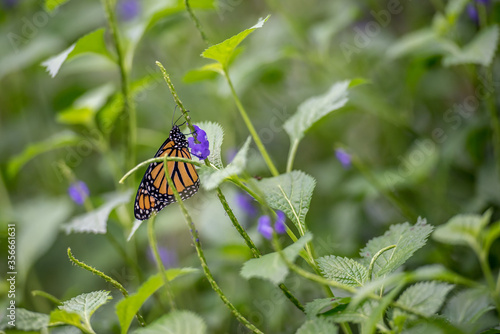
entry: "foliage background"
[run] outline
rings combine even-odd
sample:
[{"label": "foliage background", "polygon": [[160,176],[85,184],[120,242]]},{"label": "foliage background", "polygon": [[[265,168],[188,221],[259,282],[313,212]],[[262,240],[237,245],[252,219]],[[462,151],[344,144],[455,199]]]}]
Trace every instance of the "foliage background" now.
[{"label": "foliage background", "polygon": [[[493,73],[493,84],[498,89],[497,58],[486,68],[471,63],[444,67],[443,55],[435,45],[420,45],[396,58],[391,52],[404,35],[436,24],[436,15],[445,11],[446,1],[400,1],[401,13],[391,14],[384,27],[374,17],[395,1],[258,1],[220,0],[217,9],[195,10],[212,44],[217,43],[256,23],[257,18],[272,14],[267,24],[245,41],[242,53],[233,62],[230,73],[237,91],[265,145],[280,171],[285,171],[289,141],[281,125],[306,98],[324,93],[337,80],[361,78],[367,82],[350,91],[348,105],[316,125],[300,144],[294,168],[307,172],[318,180],[308,217],[318,255],[336,254],[354,257],[367,240],[382,233],[392,224],[424,217],[433,225],[440,225],[457,213],[481,213],[491,207],[498,218],[500,182],[494,159],[492,121],[484,99],[463,115],[453,108],[475,94],[488,70]],[[50,312],[51,304],[43,298],[31,296],[31,290],[44,290],[64,300],[86,291],[111,289],[100,279],[69,264],[65,251],[70,246],[77,257],[109,274],[133,290],[141,278],[123,260],[108,236],[95,234],[65,234],[59,227],[84,210],[67,197],[68,181],[53,164],[63,159],[72,169],[75,176],[88,184],[95,207],[104,201],[102,195],[117,189],[108,161],[91,141],[86,126],[65,122],[61,115],[82,94],[105,84],[119,91],[119,72],[101,56],[83,55],[64,65],[54,79],[39,64],[62,51],[83,35],[105,25],[105,16],[100,1],[70,1],[49,14],[38,1],[3,1],[0,17],[0,168],[0,218],[3,224],[14,221],[18,227],[19,257],[18,305],[39,312]],[[165,65],[194,121],[217,121],[225,130],[223,150],[227,162],[249,135],[221,78],[192,82],[187,73],[208,63],[198,55],[207,47],[184,10],[164,13],[139,42],[133,59],[132,82],[146,77],[150,82],[135,99],[138,118],[137,162],[150,158],[169,132],[174,103],[155,64],[156,59]],[[304,321],[301,315],[272,285],[257,279],[246,281],[239,274],[242,263],[251,255],[230,225],[213,193],[202,192],[188,202],[198,224],[208,260],[217,280],[237,307],[266,332],[291,333]],[[173,283],[178,306],[200,313],[213,332],[236,332],[238,325],[201,275],[192,275]],[[158,216],[157,231],[160,244],[174,254],[178,266],[200,266],[177,208],[171,205]],[[424,264],[441,263],[453,271],[473,279],[481,279],[479,264],[473,254],[464,248],[444,246],[432,241],[407,264],[408,269]],[[114,212],[108,224],[108,234],[136,260],[145,278],[155,272],[154,263],[149,260],[145,226],[141,227],[130,243],[125,241],[131,226],[121,226]],[[11,162],[30,146],[67,131],[76,134],[76,145],[62,147],[36,156],[12,173]],[[116,160],[122,174],[127,170],[127,151],[123,149],[128,138],[125,118],[118,118],[110,135],[110,150],[106,153]],[[478,25],[465,9],[450,26],[445,36],[460,46],[466,45],[478,31]],[[226,184],[225,191],[238,215],[263,251],[272,249],[255,231],[256,219],[237,206],[234,187]],[[339,143],[350,150],[377,181],[377,185],[357,168],[344,169],[333,152]],[[291,276],[287,283],[303,301],[323,296],[309,281]],[[101,327],[118,329],[113,308],[108,305],[95,315],[97,333]],[[270,176],[256,149],[252,150],[247,169],[248,175]],[[489,260],[495,272],[499,269],[500,244],[494,243]],[[384,190],[391,190],[410,214],[404,214],[384,194]],[[488,6],[488,22],[498,21],[498,2],[492,1]],[[380,31],[364,39],[359,32],[367,29],[377,21]],[[391,188],[388,171],[395,171],[399,183]],[[138,175],[125,188],[137,188]],[[13,42],[8,33],[15,33],[23,39]],[[144,0],[140,7],[144,12],[152,3]],[[199,6],[215,6],[209,1],[198,1]],[[436,141],[435,130],[442,129],[441,140]],[[6,247],[6,234],[2,235],[2,255]],[[1,281],[0,292],[7,292],[7,284]],[[148,315],[153,318],[161,311],[153,309]],[[132,201],[123,210],[132,211]]]}]

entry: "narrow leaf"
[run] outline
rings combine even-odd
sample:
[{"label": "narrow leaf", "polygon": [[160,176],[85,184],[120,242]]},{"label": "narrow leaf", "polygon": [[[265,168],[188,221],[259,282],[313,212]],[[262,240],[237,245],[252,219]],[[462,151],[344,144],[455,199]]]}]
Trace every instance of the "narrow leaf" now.
[{"label": "narrow leaf", "polygon": [[350,82],[348,79],[347,81],[338,82],[332,85],[328,92],[322,95],[310,98],[299,105],[297,112],[285,122],[283,127],[288,134],[292,143],[296,141],[300,141],[304,136],[306,131],[310,129],[319,120],[333,111],[337,110],[345,105],[348,100],[347,94]]},{"label": "narrow leaf", "polygon": [[458,50],[450,54],[443,59],[443,65],[448,66],[467,64],[471,63],[486,66],[486,67],[490,65],[492,61],[497,48],[499,33],[499,29],[497,25],[493,25],[480,31],[469,44]]},{"label": "narrow leaf", "polygon": [[406,260],[412,256],[414,252],[424,246],[430,233],[432,232],[433,227],[427,223],[425,219],[419,219],[416,224],[412,226],[408,223],[393,225],[390,228],[383,236],[372,239],[368,242],[366,247],[361,250],[360,254],[363,259],[365,264],[369,263],[374,255],[380,250],[391,245],[397,246],[381,254],[375,262],[373,273],[375,277],[383,275],[392,272],[406,262]]},{"label": "narrow leaf", "polygon": [[[280,254],[277,252],[273,252],[256,259],[252,259],[244,263],[241,272],[241,274],[244,278],[249,279],[253,277],[258,277],[269,280],[275,284],[279,284],[283,282],[289,272],[288,266],[286,264],[281,258]],[[312,238],[312,234],[308,233],[299,239],[293,244],[284,249],[283,252],[286,257],[290,262],[294,262],[299,253]]]},{"label": "narrow leaf", "polygon": [[[405,290],[398,299],[397,303],[427,316],[431,316],[439,310],[444,302],[447,295],[454,286],[446,283],[439,283],[435,281],[429,282],[422,282],[414,284]],[[402,315],[409,318],[414,318],[415,316],[404,311],[396,307],[393,314],[393,320],[397,323],[397,318]]]},{"label": "narrow leaf", "polygon": [[204,166],[201,168],[200,173],[201,183],[204,188],[209,191],[214,189],[218,187],[225,179],[235,175],[239,174],[243,171],[246,166],[247,160],[247,155],[249,147],[251,141],[251,137],[249,136],[242,147],[238,152],[234,158],[232,162],[222,169],[216,170],[212,168]]},{"label": "narrow leaf", "polygon": [[223,68],[227,68],[229,62],[232,57],[235,50],[240,43],[251,33],[255,30],[262,27],[269,17],[269,16],[263,19],[261,18],[255,25],[250,28],[245,30],[234,36],[218,44],[212,46],[208,48],[202,53],[202,57],[215,60],[221,64]]},{"label": "narrow leaf", "polygon": [[67,234],[74,233],[86,233],[105,234],[107,230],[107,223],[110,213],[119,205],[127,203],[130,199],[132,192],[130,189],[129,191],[122,193],[113,193],[106,196],[108,199],[105,203],[98,208],[94,210],[74,218],[68,223],[63,226],[63,228]]},{"label": "narrow leaf", "polygon": [[144,328],[140,328],[132,333],[137,334],[156,334],[160,333],[167,334],[202,334],[206,333],[206,325],[203,319],[198,315],[190,311],[180,310],[176,310],[168,313]]},{"label": "narrow leaf", "polygon": [[347,305],[351,299],[348,297],[346,298],[328,298],[316,299],[310,302],[305,305],[305,312],[308,319],[313,319],[322,313],[336,308],[341,305]]},{"label": "narrow leaf", "polygon": [[[144,283],[140,287],[137,292],[122,300],[116,305],[116,311],[120,324],[122,334],[127,333],[133,319],[135,315],[139,310],[147,299],[155,292],[164,285],[164,282],[161,273],[155,274],[157,275],[152,276]],[[168,280],[171,281],[177,277],[198,271],[192,268],[175,268],[173,269],[169,269],[165,271]]]},{"label": "narrow leaf", "polygon": [[301,235],[304,235],[307,230],[305,222],[305,218],[309,208],[312,195],[316,182],[312,177],[300,171],[294,171],[275,177],[263,179],[257,183],[267,202],[272,208],[283,211],[298,229]]},{"label": "narrow leaf", "polygon": [[354,260],[349,258],[330,255],[317,259],[317,263],[323,275],[328,279],[351,286],[362,286],[368,278],[368,271],[366,267]]}]

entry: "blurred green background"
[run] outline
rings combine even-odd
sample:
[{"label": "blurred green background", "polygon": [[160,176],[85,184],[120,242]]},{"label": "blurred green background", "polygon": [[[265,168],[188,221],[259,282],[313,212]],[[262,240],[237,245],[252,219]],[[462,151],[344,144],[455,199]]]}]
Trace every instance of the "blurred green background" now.
[{"label": "blurred green background", "polygon": [[[246,110],[280,172],[285,172],[289,141],[281,125],[296,111],[298,105],[309,97],[325,93],[334,82],[349,79],[363,79],[365,83],[350,89],[348,105],[317,123],[300,144],[294,167],[315,177],[317,183],[307,221],[315,237],[314,244],[319,255],[334,254],[354,257],[367,240],[384,232],[389,225],[424,217],[433,225],[439,225],[457,213],[481,213],[491,206],[497,219],[500,202],[500,179],[495,160],[491,110],[497,114],[497,92],[500,81],[495,55],[498,33],[462,62],[450,58],[500,18],[499,1],[443,1],[259,1],[223,0],[217,1],[193,1],[193,7],[212,45],[256,24],[258,18],[272,14],[266,25],[249,36],[230,68],[231,78]],[[135,193],[140,179],[138,174],[119,187],[115,178],[129,170],[127,118],[120,115],[113,119],[112,129],[104,136],[109,148],[104,152],[93,140],[96,132],[88,129],[103,129],[98,117],[120,89],[119,70],[103,55],[83,54],[65,63],[53,79],[40,63],[66,49],[81,37],[107,24],[100,1],[69,1],[50,13],[40,1],[1,0],[0,23],[0,222],[17,224],[18,260],[18,306],[47,314],[52,306],[46,299],[31,296],[31,290],[43,290],[63,299],[98,289],[113,289],[97,277],[70,264],[65,251],[70,246],[76,257],[116,278],[132,291],[157,269],[148,256],[146,226],[141,226],[130,242],[126,241],[133,221],[123,224],[118,215],[132,216],[133,198],[110,217],[107,235],[87,233],[66,234],[60,227],[86,210],[72,202],[67,193],[69,181],[57,166],[63,160],[76,178],[87,183],[94,207],[100,206],[106,193],[130,188]],[[140,81],[135,99],[138,119],[137,163],[151,157],[170,132],[174,102],[156,66],[157,59],[164,64],[194,122],[216,121],[226,130],[222,149],[227,162],[249,135],[222,77],[203,78],[194,70],[209,63],[199,55],[207,47],[189,16],[177,1],[137,1],[137,16],[129,19],[118,13],[120,30],[130,32],[159,6],[163,6],[136,45],[130,73],[132,83]],[[270,283],[255,279],[247,281],[238,275],[243,262],[252,256],[234,230],[213,193],[201,192],[188,202],[199,228],[208,263],[224,291],[242,313],[266,332],[291,333],[304,318]],[[173,283],[178,306],[200,313],[214,333],[235,333],[242,330],[200,273]],[[177,207],[173,204],[158,215],[157,230],[160,245],[171,251],[172,266],[200,266]],[[430,243],[411,260],[409,266],[438,263],[473,279],[481,278],[478,261],[468,250]],[[238,206],[236,188],[230,184],[222,187],[237,214],[263,251],[271,251],[270,245],[256,233],[256,218]],[[293,276],[286,282],[299,299],[306,301],[323,295],[307,281]],[[96,331],[119,330],[114,310],[109,304],[95,314]],[[95,89],[104,90],[104,104],[93,109],[78,109],[74,100]],[[337,145],[345,146],[361,162],[362,168],[344,169],[334,155]],[[254,146],[247,167],[248,176],[271,176]],[[499,269],[500,244],[493,245],[492,268]],[[119,248],[139,263],[137,271],[122,259]],[[165,310],[155,307],[146,310],[146,319],[153,319]],[[115,54],[110,33],[103,35],[110,54]],[[386,195],[390,194],[408,211],[404,213]],[[2,255],[6,249],[6,233],[2,227]],[[0,293],[5,294],[8,285],[1,281]],[[113,290],[115,300],[122,298]],[[72,118],[88,120],[79,123]]]}]

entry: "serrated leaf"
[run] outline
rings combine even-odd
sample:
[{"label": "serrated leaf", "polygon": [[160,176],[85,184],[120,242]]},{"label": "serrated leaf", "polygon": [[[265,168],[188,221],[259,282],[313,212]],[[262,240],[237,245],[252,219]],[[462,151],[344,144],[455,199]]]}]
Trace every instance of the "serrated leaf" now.
[{"label": "serrated leaf", "polygon": [[[397,300],[397,303],[426,316],[431,316],[439,310],[444,302],[447,295],[454,286],[446,283],[441,283],[434,281],[429,282],[420,282],[413,285],[406,289]],[[415,316],[396,307],[393,313],[393,321],[398,322],[397,318],[401,316],[408,318],[414,318]]]},{"label": "serrated leaf", "polygon": [[354,308],[349,307],[341,311],[328,314],[328,318],[337,323],[341,323],[348,322],[358,323],[362,324],[366,322],[369,316],[372,312],[374,308],[378,307],[378,302],[373,300],[368,300],[363,303],[359,305]]},{"label": "serrated leaf", "polygon": [[69,146],[76,146],[81,142],[82,138],[78,136],[75,133],[68,131],[57,133],[46,139],[29,145],[19,154],[10,159],[7,166],[7,175],[10,177],[14,177],[25,164],[35,157],[43,153]]},{"label": "serrated leaf", "polygon": [[75,43],[65,50],[58,54],[44,61],[41,65],[44,66],[51,76],[51,77],[55,77],[64,63],[80,55],[87,53],[92,53],[106,57],[108,59],[112,59],[107,49],[104,37],[105,28],[100,28],[82,37]]},{"label": "serrated leaf", "polygon": [[344,106],[348,100],[347,92],[349,88],[350,80],[345,80],[347,81],[338,82],[332,85],[330,89],[323,95],[312,97],[308,99],[298,106],[297,112],[286,121],[283,126],[289,136],[292,143],[300,141],[304,136],[306,131],[322,118],[332,112]]},{"label": "serrated leaf", "polygon": [[240,174],[244,169],[246,165],[247,161],[247,155],[249,147],[251,141],[251,137],[249,136],[242,147],[238,152],[232,161],[225,167],[221,169],[216,170],[207,166],[203,166],[200,170],[200,175],[201,183],[204,189],[209,191],[214,189],[218,187],[225,179],[230,177],[236,175]]},{"label": "serrated leaf", "polygon": [[338,333],[338,329],[336,325],[331,321],[327,318],[318,318],[306,320],[304,324],[296,331],[296,334],[334,334]]},{"label": "serrated leaf", "polygon": [[120,193],[119,192],[106,195],[107,201],[97,209],[76,217],[66,224],[63,227],[67,234],[74,233],[86,233],[105,234],[107,230],[107,223],[110,213],[118,206],[122,204],[128,203],[132,194],[132,190],[128,190],[128,191]]},{"label": "serrated leaf", "polygon": [[83,323],[82,318],[78,314],[59,309],[51,311],[49,325],[51,326],[62,325],[64,324],[74,326],[80,329],[84,332],[88,332],[93,333],[92,329],[88,325]]},{"label": "serrated leaf", "polygon": [[222,160],[221,155],[221,148],[223,140],[224,133],[222,127],[218,123],[212,122],[201,122],[196,124],[199,127],[206,132],[209,143],[210,156],[209,157],[210,162],[219,169],[223,168]]},{"label": "serrated leaf", "polygon": [[[269,280],[275,284],[279,284],[283,282],[289,272],[288,266],[286,264],[281,258],[280,254],[278,252],[274,252],[265,255],[259,258],[252,259],[244,263],[241,272],[241,274],[244,278],[249,279],[253,277],[258,277]],[[299,253],[312,238],[312,234],[308,232],[293,244],[285,248],[283,252],[286,257],[290,262],[294,262]]]},{"label": "serrated leaf", "polygon": [[202,334],[206,333],[206,325],[203,319],[199,316],[191,311],[179,310],[175,310],[163,316],[146,327],[134,331],[134,334],[156,334],[160,333],[165,334]]},{"label": "serrated leaf", "polygon": [[269,15],[263,19],[261,18],[255,25],[220,43],[212,46],[208,48],[202,53],[202,57],[215,60],[221,64],[223,68],[227,68],[229,62],[232,57],[235,50],[240,43],[251,33],[255,30],[262,27],[267,20],[270,16]]},{"label": "serrated leaf", "polygon": [[327,308],[332,309],[336,308],[341,305],[345,305],[349,303],[350,297],[344,298],[326,298],[316,299],[311,302],[307,303],[304,308],[305,308],[305,312],[307,316],[307,319],[314,319]]},{"label": "serrated leaf", "polygon": [[[27,331],[40,331],[43,329],[48,327],[50,318],[48,314],[41,313],[35,312],[30,311],[23,308],[16,308],[15,313],[15,326],[16,330]],[[5,326],[9,320],[6,316],[6,314],[4,314],[0,328],[5,328]]]},{"label": "serrated leaf", "polygon": [[395,245],[396,247],[386,251],[378,257],[374,264],[373,275],[376,277],[392,272],[406,262],[406,260],[412,256],[414,252],[424,246],[430,233],[432,232],[433,227],[427,223],[425,219],[419,218],[416,224],[412,226],[408,223],[393,225],[388,230],[383,236],[372,239],[367,244],[360,252],[365,264],[369,263],[374,255],[380,250],[391,245]]},{"label": "serrated leaf", "polygon": [[75,313],[88,323],[90,323],[90,319],[94,312],[112,298],[109,294],[109,291],[100,290],[88,293],[81,294],[67,301],[63,301],[62,305],[58,306],[59,309],[70,313]]},{"label": "serrated leaf", "polygon": [[300,171],[293,171],[288,173],[280,175],[276,177],[262,179],[257,184],[260,190],[264,195],[267,202],[272,208],[283,211],[299,230],[301,235],[304,235],[307,230],[305,222],[305,217],[308,212],[312,195],[316,182],[314,178]]},{"label": "serrated leaf", "polygon": [[498,26],[494,25],[480,31],[474,38],[474,39],[461,49],[455,51],[444,58],[442,63],[446,66],[450,66],[466,64],[470,63],[475,64],[482,65],[486,67],[490,65],[493,59],[497,47],[499,34]]},{"label": "serrated leaf", "polygon": [[487,312],[495,308],[492,303],[487,291],[479,289],[467,289],[460,292],[450,298],[443,312],[447,319],[456,325],[461,327],[466,325],[470,325],[475,323]]},{"label": "serrated leaf", "polygon": [[453,217],[443,225],[439,226],[433,234],[433,238],[438,241],[443,243],[455,245],[468,245],[477,251],[479,237],[481,232],[489,222],[492,212],[490,209],[481,216],[476,214],[461,214]]},{"label": "serrated leaf", "polygon": [[317,263],[323,275],[328,279],[351,286],[362,286],[368,278],[368,269],[358,262],[350,258],[331,255],[317,259]]},{"label": "serrated leaf", "polygon": [[[147,299],[155,292],[164,285],[164,282],[161,273],[152,276],[144,283],[140,287],[137,292],[122,300],[116,305],[116,313],[117,313],[121,328],[121,333],[127,333],[133,319],[135,315],[139,310]],[[171,281],[177,277],[198,271],[197,269],[191,268],[173,268],[165,271],[168,280]]]},{"label": "serrated leaf", "polygon": [[62,5],[69,1],[70,0],[45,0],[45,9],[49,12],[50,12]]}]

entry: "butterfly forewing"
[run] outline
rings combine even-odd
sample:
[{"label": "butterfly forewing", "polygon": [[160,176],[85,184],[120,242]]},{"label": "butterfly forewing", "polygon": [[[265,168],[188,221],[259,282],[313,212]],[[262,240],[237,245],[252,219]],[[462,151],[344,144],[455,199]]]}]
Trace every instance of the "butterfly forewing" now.
[{"label": "butterfly forewing", "polygon": [[[141,220],[148,219],[153,212],[158,212],[167,205],[175,202],[173,191],[169,186],[165,175],[164,162],[155,162],[150,164],[142,180],[137,193],[134,210],[136,218]],[[193,165],[188,163],[173,161],[167,161],[167,169],[172,180],[180,196],[183,200],[192,196],[199,190],[199,177]],[[191,159],[186,138],[175,125],[170,132],[169,138],[164,142],[155,155],[155,157],[162,157],[164,156]],[[146,197],[155,201],[153,206],[148,209],[147,204],[144,200]]]}]

